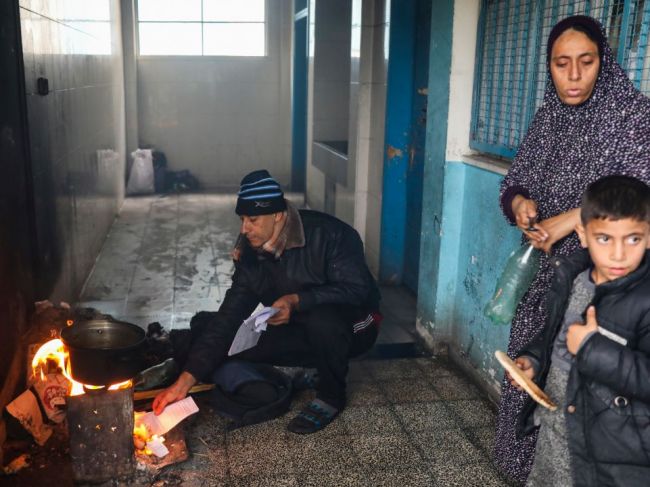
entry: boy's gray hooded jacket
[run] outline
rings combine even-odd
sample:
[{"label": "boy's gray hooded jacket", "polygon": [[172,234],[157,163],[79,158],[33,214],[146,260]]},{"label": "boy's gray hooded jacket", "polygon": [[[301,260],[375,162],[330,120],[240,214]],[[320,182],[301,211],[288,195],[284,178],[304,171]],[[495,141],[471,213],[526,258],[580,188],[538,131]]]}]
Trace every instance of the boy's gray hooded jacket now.
[{"label": "boy's gray hooded jacket", "polygon": [[[568,407],[564,410],[575,486],[650,486],[650,251],[648,251],[639,269],[629,275],[597,286],[592,303],[596,309],[596,318],[601,331],[590,336],[580,348],[571,368],[567,389]],[[553,343],[562,323],[574,279],[592,265],[588,252],[584,250],[567,257],[554,258],[555,273],[547,301],[548,316],[545,328],[519,355],[527,355],[538,359],[540,366],[533,380],[543,388],[548,374]],[[518,434],[523,435],[533,430],[533,412],[536,404],[529,398],[518,418]]]}]

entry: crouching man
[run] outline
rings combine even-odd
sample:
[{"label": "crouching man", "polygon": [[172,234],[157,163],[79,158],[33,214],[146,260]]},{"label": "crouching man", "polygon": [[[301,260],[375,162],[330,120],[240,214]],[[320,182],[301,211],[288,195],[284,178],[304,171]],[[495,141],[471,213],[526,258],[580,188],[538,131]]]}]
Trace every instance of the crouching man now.
[{"label": "crouching man", "polygon": [[286,201],[279,185],[266,170],[257,170],[243,177],[235,211],[241,218],[240,238],[234,251],[235,269],[231,285],[215,318],[195,341],[183,371],[175,383],[157,396],[152,407],[158,415],[167,404],[184,398],[197,380],[210,380],[211,373],[226,360],[228,350],[239,327],[260,302],[280,310],[268,321],[269,325],[255,347],[236,354],[233,358],[282,366],[315,367],[317,371],[316,396],[287,426],[290,431],[303,434],[316,432],[330,423],[346,405],[346,379],[349,359],[368,350],[376,340],[380,318],[378,287],[366,265],[361,239],[354,229],[336,218],[316,211],[298,210]]}]

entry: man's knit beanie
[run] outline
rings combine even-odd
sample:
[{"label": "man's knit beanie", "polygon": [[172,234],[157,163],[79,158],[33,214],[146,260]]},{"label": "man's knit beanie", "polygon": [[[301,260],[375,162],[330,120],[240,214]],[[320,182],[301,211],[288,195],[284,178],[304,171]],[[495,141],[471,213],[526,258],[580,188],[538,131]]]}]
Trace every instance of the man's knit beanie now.
[{"label": "man's knit beanie", "polygon": [[272,214],[286,210],[286,204],[283,192],[279,184],[271,176],[267,170],[257,170],[250,173],[241,180],[235,212],[239,215],[253,216],[258,215]]}]

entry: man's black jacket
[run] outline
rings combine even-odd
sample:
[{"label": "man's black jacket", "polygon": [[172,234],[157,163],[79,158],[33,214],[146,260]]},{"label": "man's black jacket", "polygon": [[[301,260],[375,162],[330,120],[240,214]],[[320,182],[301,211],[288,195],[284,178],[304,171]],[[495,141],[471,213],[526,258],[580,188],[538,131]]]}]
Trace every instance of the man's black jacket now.
[{"label": "man's black jacket", "polygon": [[291,232],[287,246],[278,259],[269,253],[259,254],[245,244],[239,259],[235,261],[235,272],[232,279],[232,285],[227,292],[215,319],[208,325],[193,346],[184,369],[198,379],[203,381],[224,359],[238,328],[261,301],[266,307],[282,296],[295,293],[299,296],[298,311],[307,311],[320,304],[352,305],[368,312],[379,310],[379,292],[375,281],[366,265],[362,242],[356,230],[332,216],[311,210],[296,210],[290,206]]},{"label": "man's black jacket", "polygon": [[[575,486],[633,486],[650,485],[650,252],[646,252],[644,260],[638,269],[629,275],[597,286],[592,303],[596,309],[596,317],[600,330],[585,341],[577,353],[571,369],[567,387],[568,406],[564,412],[567,423],[567,432]],[[547,301],[548,318],[544,330],[518,354],[534,357],[541,364],[533,380],[543,388],[550,367],[552,346],[563,321],[574,279],[592,265],[587,251],[582,251],[565,258],[554,258],[555,273]],[[533,430],[533,414],[536,404],[529,397],[518,419],[518,434],[526,434]]]}]

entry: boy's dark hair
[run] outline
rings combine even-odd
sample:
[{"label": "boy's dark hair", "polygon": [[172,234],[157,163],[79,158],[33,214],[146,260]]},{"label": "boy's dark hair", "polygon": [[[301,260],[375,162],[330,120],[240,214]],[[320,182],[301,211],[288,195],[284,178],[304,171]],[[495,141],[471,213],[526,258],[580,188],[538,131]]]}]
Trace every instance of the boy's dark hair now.
[{"label": "boy's dark hair", "polygon": [[581,219],[583,226],[593,219],[601,219],[618,220],[627,218],[650,223],[650,187],[643,182],[633,177],[621,175],[614,175],[601,178],[589,185],[582,197],[581,212]]}]

